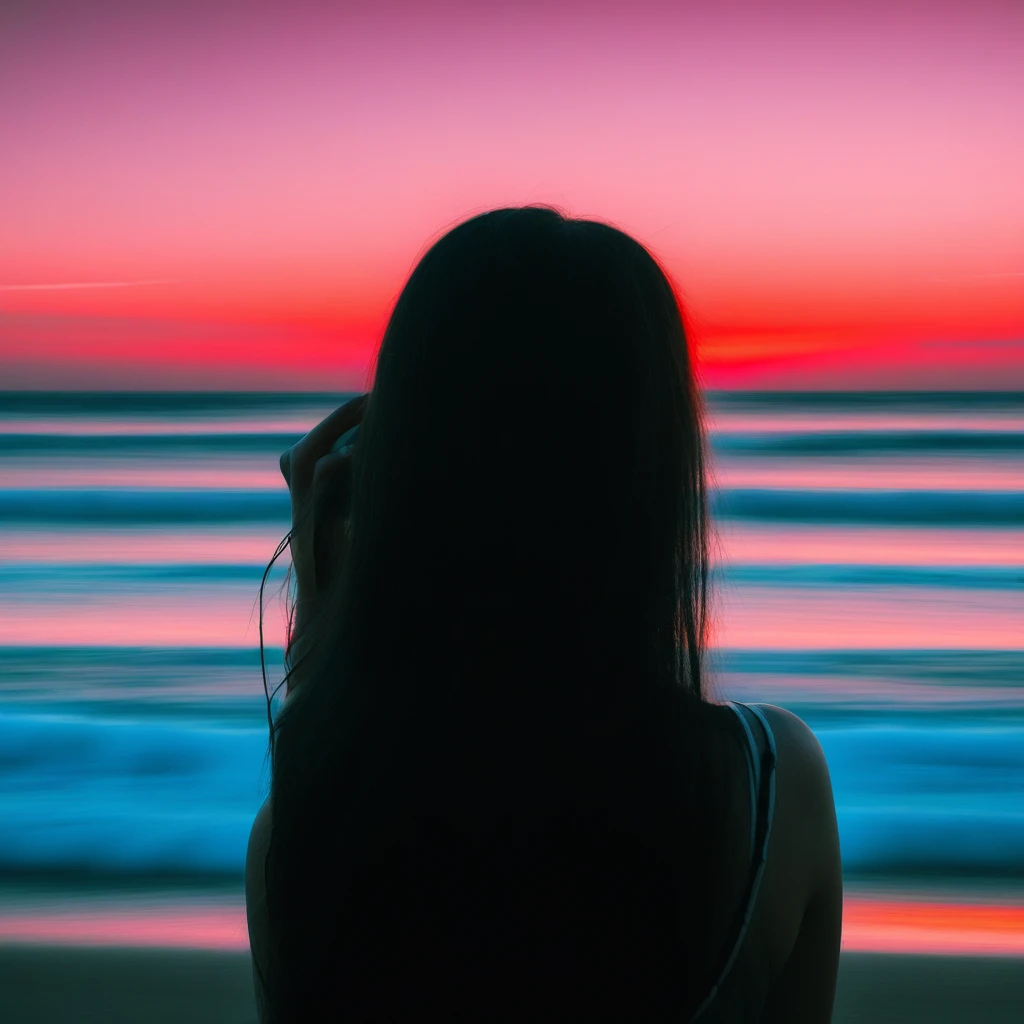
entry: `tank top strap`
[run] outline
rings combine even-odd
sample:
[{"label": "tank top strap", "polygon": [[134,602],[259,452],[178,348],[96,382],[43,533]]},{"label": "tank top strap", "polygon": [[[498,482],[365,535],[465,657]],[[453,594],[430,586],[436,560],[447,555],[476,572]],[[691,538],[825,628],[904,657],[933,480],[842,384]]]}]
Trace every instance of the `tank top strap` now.
[{"label": "tank top strap", "polygon": [[775,794],[775,773],[777,762],[777,749],[773,731],[767,718],[758,704],[742,705],[747,710],[753,713],[758,719],[764,732],[767,743],[767,747],[761,759],[762,769],[768,780],[767,791],[767,804],[764,825],[764,837],[760,854],[762,861],[766,858],[768,836],[774,816]]},{"label": "tank top strap", "polygon": [[761,763],[758,754],[758,746],[746,716],[740,709],[741,705],[734,702],[728,702],[727,706],[735,713],[741,725],[747,740],[744,750],[750,790],[750,806],[752,810],[750,826],[750,856],[753,861],[756,846],[758,797],[760,791],[761,773]]},{"label": "tank top strap", "polygon": [[[741,905],[728,955],[715,983],[692,1017],[691,1022],[696,1021],[713,1001],[735,961],[751,920],[765,866],[775,804],[775,769],[777,758],[775,739],[767,718],[757,706],[728,702],[729,706],[741,721],[747,741],[746,757],[751,790],[751,859],[750,876],[744,900]],[[764,752],[760,754],[747,712],[754,715],[765,735],[766,745]]]}]

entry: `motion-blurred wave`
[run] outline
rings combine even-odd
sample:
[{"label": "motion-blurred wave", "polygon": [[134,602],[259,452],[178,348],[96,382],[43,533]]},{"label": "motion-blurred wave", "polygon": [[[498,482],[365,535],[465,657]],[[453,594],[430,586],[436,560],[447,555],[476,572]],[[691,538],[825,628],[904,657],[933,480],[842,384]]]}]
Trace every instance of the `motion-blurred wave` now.
[{"label": "motion-blurred wave", "polygon": [[[239,875],[252,817],[265,793],[267,724],[258,643],[258,591],[266,563],[289,526],[290,506],[275,460],[346,395],[21,393],[0,395],[0,810],[0,872]],[[710,395],[713,508],[721,539],[714,572],[716,625],[710,667],[716,695],[788,706],[814,727],[829,762],[837,802],[845,870],[850,874],[1021,874],[1024,857],[1024,472],[1024,396],[1013,394],[731,394]],[[269,575],[264,601],[267,682],[272,689],[282,677],[284,559]]]}]

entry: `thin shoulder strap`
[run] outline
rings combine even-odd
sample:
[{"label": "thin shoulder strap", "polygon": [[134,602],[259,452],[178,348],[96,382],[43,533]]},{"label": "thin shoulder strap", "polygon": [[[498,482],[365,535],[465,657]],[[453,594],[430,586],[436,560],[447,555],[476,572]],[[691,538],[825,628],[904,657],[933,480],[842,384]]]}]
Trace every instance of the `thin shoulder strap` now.
[{"label": "thin shoulder strap", "polygon": [[765,762],[771,764],[771,774],[769,790],[769,799],[768,824],[769,828],[773,817],[774,807],[774,771],[777,760],[777,750],[773,731],[767,718],[757,704],[744,705],[757,716],[765,732],[768,744],[768,752],[765,756]]},{"label": "thin shoulder strap", "polygon": [[[775,794],[775,770],[777,754],[774,736],[766,717],[756,705],[738,705],[730,701],[729,705],[743,722],[749,745],[748,768],[751,777],[754,838],[752,844],[757,856],[752,856],[752,876],[748,886],[741,923],[728,957],[715,983],[692,1017],[691,1022],[696,1021],[712,1002],[735,961],[752,917],[765,865],[774,812]],[[767,747],[759,764],[756,759],[757,745],[741,707],[754,712],[766,733]],[[760,769],[755,787],[755,765]],[[759,845],[757,841],[758,831],[764,835]]]},{"label": "thin shoulder strap", "polygon": [[772,727],[757,703],[744,706],[756,715],[762,725],[767,741],[767,748],[762,759],[762,769],[768,780],[767,793],[767,805],[763,825],[763,839],[758,853],[760,864],[752,898],[756,897],[757,887],[760,882],[760,875],[766,861],[768,844],[774,816],[775,796],[775,771],[777,763],[777,749]]},{"label": "thin shoulder strap", "polygon": [[735,713],[741,724],[747,738],[746,759],[750,789],[750,806],[752,810],[750,833],[750,854],[752,861],[755,853],[758,801],[757,797],[760,787],[760,767],[757,755],[758,748],[746,716],[741,712],[739,703],[729,702],[727,706]]}]

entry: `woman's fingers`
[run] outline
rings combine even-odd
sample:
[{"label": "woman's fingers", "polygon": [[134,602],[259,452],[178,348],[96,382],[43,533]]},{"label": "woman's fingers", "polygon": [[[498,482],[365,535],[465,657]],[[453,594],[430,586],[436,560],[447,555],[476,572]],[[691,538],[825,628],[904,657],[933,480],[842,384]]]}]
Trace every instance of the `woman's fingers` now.
[{"label": "woman's fingers", "polygon": [[279,462],[282,474],[295,498],[297,492],[301,501],[312,481],[312,476],[317,460],[329,453],[335,441],[353,427],[361,423],[365,406],[370,393],[365,393],[349,401],[326,417],[281,456]]},{"label": "woman's fingers", "polygon": [[352,458],[350,454],[332,453],[318,460],[314,473],[312,506],[313,556],[312,585],[314,595],[330,583],[342,554],[342,545],[351,503]]},{"label": "woman's fingers", "polygon": [[290,544],[300,606],[311,601],[325,580],[318,580],[316,569],[318,558],[323,565],[337,549],[337,537],[332,535],[344,526],[339,520],[344,516],[345,490],[350,473],[351,455],[331,452],[335,440],[361,422],[368,393],[351,400],[327,416],[280,457],[280,469],[290,491],[292,511],[292,539]]},{"label": "woman's fingers", "polygon": [[349,509],[352,462],[351,453],[329,453],[316,461],[309,487],[303,499],[296,501],[293,488],[293,517],[292,556],[300,597],[314,597],[325,583],[324,571],[338,549],[337,544]]},{"label": "woman's fingers", "polygon": [[290,449],[289,461],[290,487],[293,481],[300,486],[311,482],[313,470],[318,459],[329,454],[335,441],[353,427],[361,422],[365,405],[369,396],[368,392],[351,400],[332,412],[313,428]]}]

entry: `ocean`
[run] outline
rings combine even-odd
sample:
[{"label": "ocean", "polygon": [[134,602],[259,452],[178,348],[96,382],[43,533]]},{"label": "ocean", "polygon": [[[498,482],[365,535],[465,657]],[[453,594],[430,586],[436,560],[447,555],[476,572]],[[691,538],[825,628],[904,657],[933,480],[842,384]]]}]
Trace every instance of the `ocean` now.
[{"label": "ocean", "polygon": [[[268,789],[267,716],[259,649],[259,588],[267,564],[290,525],[289,497],[278,467],[279,454],[347,396],[340,394],[227,393],[0,393],[0,821],[0,876],[241,877],[251,822]],[[714,577],[712,675],[718,697],[774,703],[796,712],[814,729],[826,754],[835,791],[845,875],[851,878],[1020,878],[1024,870],[1024,395],[1016,393],[732,393],[708,394],[717,544]],[[285,553],[271,572],[263,595],[267,681],[273,688],[283,676]]]}]

